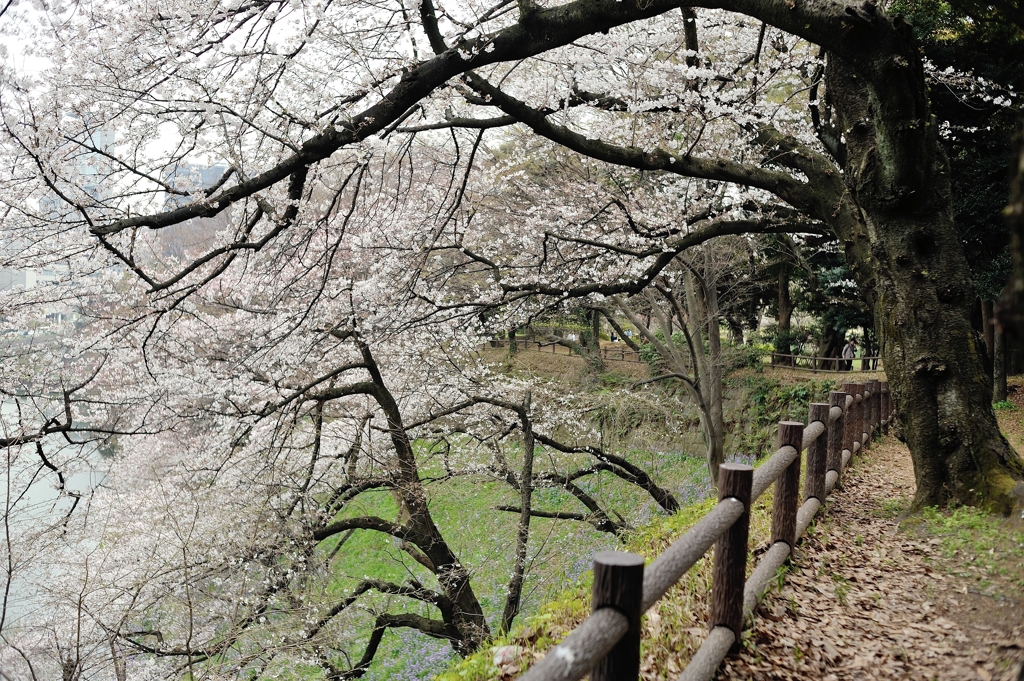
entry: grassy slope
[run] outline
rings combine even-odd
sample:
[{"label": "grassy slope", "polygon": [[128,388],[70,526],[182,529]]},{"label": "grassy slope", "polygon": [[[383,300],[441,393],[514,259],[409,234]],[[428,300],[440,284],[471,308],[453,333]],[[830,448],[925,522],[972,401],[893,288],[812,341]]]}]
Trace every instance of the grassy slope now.
[{"label": "grassy slope", "polygon": [[[483,476],[461,476],[427,485],[434,520],[461,560],[473,573],[473,586],[493,626],[502,609],[515,538],[516,515],[493,510],[498,504],[516,504],[519,496],[505,484]],[[523,612],[534,612],[562,585],[576,580],[589,566],[589,557],[598,551],[619,546],[615,538],[582,523],[535,519],[531,525],[531,556],[533,563],[524,588]],[[355,532],[338,553],[328,593],[335,598],[349,592],[362,578],[369,577],[403,583],[413,576],[429,587],[434,580],[391,541],[374,532]],[[542,380],[554,380],[572,390],[589,390],[597,394],[627,394],[633,382],[646,375],[646,365],[609,361],[607,373],[600,378],[591,374],[582,358],[529,353],[517,355],[506,370]],[[449,645],[410,631],[388,631],[367,679],[426,678],[443,667],[452,656]],[[703,460],[675,450],[661,451],[633,448],[626,457],[661,474],[656,477],[679,494],[689,483],[694,490],[691,496],[700,497],[706,493]],[[649,497],[611,476],[602,475],[580,485],[635,524],[657,512]],[[368,514],[393,519],[398,511],[388,492],[372,492],[361,495],[346,512],[347,516]],[[339,622],[357,655],[372,626],[372,612],[360,609]],[[535,493],[535,507],[551,510],[582,510],[578,503],[561,490],[541,489]],[[400,608],[431,616],[430,610],[405,601]],[[386,597],[371,596],[364,601],[380,607],[389,602]],[[422,475],[440,477],[442,471],[426,463]],[[490,352],[489,360],[501,363],[505,358],[504,352]],[[326,542],[324,548],[329,551],[334,545]]]},{"label": "grassy slope", "polygon": [[[552,594],[551,599],[509,635],[497,638],[488,647],[457,663],[437,677],[438,681],[478,681],[501,678],[518,673],[563,637],[589,614],[590,574],[588,570],[581,578]],[[709,604],[711,562],[706,556],[645,616],[643,677],[664,678],[678,674],[703,640]],[[747,423],[747,432],[733,439],[735,448],[731,450],[768,452],[775,449],[765,442],[767,433],[774,432],[774,423],[787,418],[805,419],[807,402],[825,399],[833,382],[802,372],[740,370],[728,378],[733,390],[747,394],[737,413],[730,415],[735,430],[738,423]],[[630,534],[621,548],[652,559],[702,517],[713,504],[713,500],[705,499],[692,504],[671,517],[656,517]],[[751,519],[751,545],[756,552],[767,549],[770,532],[771,489],[756,502]],[[517,662],[498,668],[494,663],[494,650],[504,646],[515,646]]]}]

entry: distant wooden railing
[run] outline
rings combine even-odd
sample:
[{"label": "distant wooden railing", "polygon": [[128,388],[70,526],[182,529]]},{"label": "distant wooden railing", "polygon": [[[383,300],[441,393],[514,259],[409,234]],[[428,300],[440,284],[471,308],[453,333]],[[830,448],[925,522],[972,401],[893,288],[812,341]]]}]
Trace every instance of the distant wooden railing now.
[{"label": "distant wooden railing", "polygon": [[[856,452],[869,448],[874,433],[887,431],[893,412],[887,382],[872,380],[865,383],[847,383],[829,395],[829,403],[810,404],[807,426],[798,422],[779,422],[778,450],[757,469],[741,464],[722,464],[719,477],[719,503],[646,568],[642,557],[624,552],[602,552],[595,555],[591,615],[522,676],[519,681],[575,681],[589,672],[591,681],[615,681],[638,678],[640,662],[641,614],[650,608],[715,544],[709,634],[680,677],[681,681],[704,681],[712,678],[724,657],[736,647],[745,620],[750,618],[770,584]],[[749,507],[772,483],[776,483],[772,515],[772,547],[763,555],[749,579],[745,579],[748,551]],[[801,452],[808,450],[803,505],[798,507]]]},{"label": "distant wooden railing", "polygon": [[822,357],[793,354],[771,353],[771,365],[782,366],[795,369],[816,372],[837,372],[853,370],[868,371],[875,371],[882,370],[882,358],[878,356],[860,357],[855,358],[851,361],[838,357]]},{"label": "distant wooden railing", "polygon": [[[526,340],[516,339],[515,342],[517,350],[531,350],[554,354],[572,355],[572,350],[568,347],[555,342],[543,342],[532,340]],[[602,359],[640,363],[645,363],[639,353],[633,350],[623,343],[620,347],[600,347],[600,355]],[[500,348],[507,348],[510,341],[503,339],[495,339],[488,342],[489,347]]]},{"label": "distant wooden railing", "polygon": [[[848,360],[832,357],[822,357],[793,354],[771,353],[771,365],[799,370],[815,372],[870,371],[883,371],[882,357],[877,356],[853,358],[851,368],[846,370]],[[534,340],[516,339],[516,350],[531,350],[552,354],[573,355],[571,348],[554,341],[543,342]],[[607,360],[641,363],[646,363],[639,353],[623,344],[616,347],[605,346],[600,348],[600,358]],[[499,348],[507,348],[510,342],[505,339],[494,339],[487,342],[488,347]]]}]

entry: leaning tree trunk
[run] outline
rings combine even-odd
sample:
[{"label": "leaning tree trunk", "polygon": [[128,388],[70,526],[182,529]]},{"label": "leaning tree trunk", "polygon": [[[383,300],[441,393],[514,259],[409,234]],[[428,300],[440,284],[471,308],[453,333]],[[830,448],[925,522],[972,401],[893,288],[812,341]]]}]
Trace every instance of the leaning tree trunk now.
[{"label": "leaning tree trunk", "polygon": [[1006,334],[1001,330],[997,330],[994,335],[993,350],[993,379],[992,398],[993,402],[1002,402],[1007,399],[1006,342]]},{"label": "leaning tree trunk", "polygon": [[[818,356],[826,358],[838,357],[841,353],[841,344],[839,338],[839,331],[832,325],[826,327],[822,335],[822,339],[818,351]],[[822,369],[828,369],[835,368],[834,361],[827,359],[823,361]]]},{"label": "leaning tree trunk", "polygon": [[886,32],[889,44],[865,46],[864,60],[855,65],[830,57],[825,77],[845,139],[845,194],[832,220],[860,286],[872,305],[878,337],[885,338],[884,361],[894,403],[914,462],[917,489],[914,508],[950,503],[982,504],[1005,513],[1024,509],[1024,464],[1000,432],[990,400],[991,393],[970,319],[976,295],[953,218],[948,161],[940,144],[935,120],[930,115],[920,60],[906,30]]},{"label": "leaning tree trunk", "polygon": [[472,587],[470,571],[462,564],[454,550],[450,547],[433,520],[411,442],[404,425],[399,405],[388,388],[368,347],[362,346],[362,355],[374,386],[372,394],[386,417],[390,438],[395,451],[396,465],[393,474],[397,484],[392,490],[398,509],[398,517],[405,530],[404,540],[418,549],[406,551],[435,575],[444,601],[435,604],[441,612],[446,636],[455,652],[464,656],[476,651],[491,635],[481,604]]},{"label": "leaning tree trunk", "polygon": [[[691,352],[700,393],[700,406],[707,443],[706,457],[712,484],[717,484],[720,465],[725,462],[724,439],[723,390],[721,364],[721,345],[717,294],[704,278],[687,269],[684,276],[685,299],[688,320],[680,320],[680,325],[687,324],[692,344]],[[709,355],[704,356],[704,334],[707,330]]]},{"label": "leaning tree trunk", "polygon": [[601,315],[599,310],[595,308],[587,310],[588,324],[588,328],[585,341],[587,349],[595,353],[600,353],[600,343]]}]

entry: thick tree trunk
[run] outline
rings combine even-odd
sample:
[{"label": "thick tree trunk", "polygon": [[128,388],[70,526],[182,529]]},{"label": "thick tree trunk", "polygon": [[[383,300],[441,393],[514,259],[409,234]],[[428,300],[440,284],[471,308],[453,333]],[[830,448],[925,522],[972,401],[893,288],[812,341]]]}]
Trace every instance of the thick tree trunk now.
[{"label": "thick tree trunk", "polygon": [[744,342],[744,338],[743,327],[739,320],[729,315],[725,320],[729,330],[729,342],[733,345],[742,345]]},{"label": "thick tree trunk", "polygon": [[[833,327],[829,326],[824,329],[819,347],[817,352],[818,356],[828,358],[840,356],[841,352],[839,331]],[[826,359],[822,364],[822,368],[828,370],[836,369],[835,363]]]},{"label": "thick tree trunk", "polygon": [[986,349],[990,359],[994,350],[994,333],[995,329],[994,318],[994,301],[981,300],[981,309],[983,333],[983,337],[986,344]]},{"label": "thick tree trunk", "polygon": [[873,369],[872,362],[867,358],[874,356],[876,351],[871,341],[870,334],[865,331],[861,351],[862,352],[861,367],[861,371],[868,371]]},{"label": "thick tree trunk", "polygon": [[589,331],[588,329],[587,347],[593,352],[600,352],[601,315],[598,309],[592,309],[588,311]]},{"label": "thick tree trunk", "polygon": [[1014,266],[1013,274],[1010,281],[1002,293],[995,312],[999,324],[1009,336],[1008,341],[1013,345],[1024,341],[1024,117],[1022,117],[1018,131],[1014,141],[1015,155],[1011,175],[1012,179],[1010,197],[1005,213],[1011,237],[1011,250]]},{"label": "thick tree trunk", "polygon": [[972,326],[977,330],[979,326],[983,345],[982,359],[985,374],[991,382],[993,374],[994,333],[996,326],[994,316],[994,304],[990,301],[979,300],[978,309],[980,319],[972,318]]},{"label": "thick tree trunk", "polygon": [[725,453],[724,447],[725,435],[724,412],[724,396],[722,366],[721,337],[719,310],[717,292],[712,284],[704,287],[708,324],[709,351],[708,366],[708,379],[710,395],[710,409],[714,429],[715,445],[715,453],[719,463],[724,463]]},{"label": "thick tree trunk", "polygon": [[981,504],[1004,513],[1024,509],[1024,464],[1000,433],[991,404],[990,386],[982,368],[982,349],[969,320],[977,298],[952,216],[948,161],[939,143],[936,124],[929,113],[920,61],[904,30],[902,44],[895,40],[878,50],[878,61],[851,65],[830,57],[825,79],[845,137],[845,195],[832,220],[859,283],[873,309],[878,336],[885,339],[884,360],[893,400],[914,462],[917,487],[914,508],[950,503]]},{"label": "thick tree trunk", "polygon": [[[991,405],[991,392],[982,364],[979,348],[968,320],[973,291],[966,276],[966,262],[954,263],[960,253],[951,221],[942,222],[941,217],[900,219],[894,216],[885,222],[868,221],[867,227],[886,245],[874,265],[876,284],[873,299],[879,312],[877,324],[889,339],[884,359],[891,392],[915,465],[917,488],[915,506],[944,505],[951,501],[968,504],[983,502],[1007,514],[1024,500],[1024,490],[1019,482],[1024,476],[1024,466],[1000,432]],[[900,236],[924,232],[948,232],[932,251]]]}]

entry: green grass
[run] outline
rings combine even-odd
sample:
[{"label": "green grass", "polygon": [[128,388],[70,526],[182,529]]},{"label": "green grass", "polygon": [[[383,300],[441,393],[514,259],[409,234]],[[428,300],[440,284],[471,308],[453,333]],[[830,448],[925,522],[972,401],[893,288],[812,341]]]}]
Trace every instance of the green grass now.
[{"label": "green grass", "polygon": [[[541,655],[559,641],[590,614],[590,595],[592,572],[588,570],[566,588],[552,595],[536,614],[528,617],[507,635],[496,638],[479,651],[454,664],[450,669],[435,677],[435,681],[483,681],[499,678],[502,672],[493,663],[494,649],[511,645],[519,646],[522,661]],[[715,500],[708,499],[684,508],[674,515],[657,517],[629,534],[622,549],[652,558],[658,555],[677,537],[698,521],[713,507]],[[677,587],[672,591],[696,594],[706,593],[709,587],[710,561],[703,559],[681,580],[682,588]],[[658,608],[659,612],[676,615],[662,627],[670,637],[678,627],[690,627],[694,625],[688,609],[669,610]],[[648,648],[658,643],[645,636],[644,647]]]},{"label": "green grass", "polygon": [[[495,638],[474,654],[452,664],[449,669],[435,677],[435,681],[491,681],[502,677],[502,671],[492,663],[495,649],[514,645],[519,652],[520,667],[512,673],[518,675],[528,662],[539,658],[588,616],[592,574],[589,570],[569,585],[551,596],[535,615],[527,617],[507,635]],[[654,664],[659,677],[669,678],[676,675],[668,669],[671,662],[681,669],[702,641],[707,619],[711,588],[711,554],[709,550],[644,617],[642,655]],[[714,498],[687,506],[671,516],[658,516],[628,534],[621,549],[645,556],[648,562],[663,552],[675,540],[706,515],[716,502]],[[751,516],[750,547],[755,547],[770,536],[772,493],[771,488],[753,504]],[[750,560],[747,571],[753,570],[755,562]]]},{"label": "green grass", "polygon": [[[538,657],[568,633],[589,614],[590,570],[562,589],[554,591],[534,615],[526,617],[510,634],[496,638],[476,653],[458,662],[437,677],[437,681],[482,681],[499,678],[503,672],[492,663],[495,649],[504,646],[517,646],[522,668],[530,660]],[[682,666],[702,640],[692,634],[705,625],[710,590],[710,561],[706,556],[645,616],[644,653],[657,661],[658,671],[667,677],[676,675],[665,668],[670,657]],[[774,431],[767,433],[780,419],[802,415],[805,420],[808,402],[822,399],[835,384],[830,380],[785,383],[750,373],[734,382],[735,387],[754,397],[740,416],[754,419],[763,426],[766,434],[736,441],[742,451],[770,452]],[[713,499],[689,505],[673,516],[655,516],[628,535],[623,548],[651,559],[664,551],[670,543],[706,514],[714,504]],[[661,481],[665,474],[675,474],[677,480],[700,480],[704,470],[703,458],[676,455],[674,465],[658,470],[672,459],[637,450],[629,453],[635,462],[654,468],[652,472]],[[771,495],[770,490],[755,504],[751,519],[751,548],[769,535]]]},{"label": "green grass", "polygon": [[[517,503],[517,495],[509,486],[486,478],[467,476],[427,486],[428,500],[436,524],[462,563],[471,570],[473,588],[485,611],[492,619],[500,614],[504,600],[504,587],[511,569],[518,515],[493,510],[496,505]],[[334,599],[348,593],[366,577],[402,583],[414,577],[430,588],[437,588],[436,579],[402,550],[395,541],[376,532],[356,531],[337,555],[328,591]],[[532,525],[532,551],[540,564],[526,581],[524,606],[535,607],[545,586],[566,570],[571,544],[590,545],[608,544],[608,538],[584,524],[535,519]],[[375,659],[374,667],[388,668],[388,677],[406,672],[403,658],[407,656],[407,637],[389,631]],[[375,515],[388,519],[396,519],[397,505],[389,492],[370,492],[357,498],[344,515]],[[363,600],[369,607],[382,606],[390,600],[394,611],[406,611],[436,617],[437,613],[427,606],[411,602],[396,603],[396,599],[369,594]],[[352,640],[358,642],[367,640],[372,624],[372,614],[363,612],[350,620]],[[547,498],[557,495],[556,490],[539,490],[537,507],[546,507]],[[360,651],[360,643],[354,643],[354,649]],[[325,543],[324,549],[329,551],[331,546]],[[569,506],[563,499],[560,505]]]},{"label": "green grass", "polygon": [[832,573],[831,578],[835,585],[835,594],[837,599],[841,606],[846,606],[848,602],[848,598],[850,590],[849,580],[841,574],[837,573]]},{"label": "green grass", "polygon": [[974,579],[984,587],[993,586],[993,577],[1003,582],[1018,593],[1024,588],[1024,531],[1012,529],[1007,525],[1004,518],[992,516],[982,510],[972,507],[961,507],[946,511],[930,507],[922,510],[919,528],[923,533],[937,538],[942,567],[959,577]]},{"label": "green grass", "polygon": [[894,519],[908,512],[910,507],[911,501],[908,497],[901,496],[895,498],[887,499],[882,503],[881,507],[877,507],[872,510],[872,514],[877,517],[889,519]]}]

